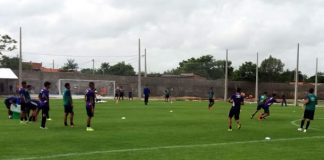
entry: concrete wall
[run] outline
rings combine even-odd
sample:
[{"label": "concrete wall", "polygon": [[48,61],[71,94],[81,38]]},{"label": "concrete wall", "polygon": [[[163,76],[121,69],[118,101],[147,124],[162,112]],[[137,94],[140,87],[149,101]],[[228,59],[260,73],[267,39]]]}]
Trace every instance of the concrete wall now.
[{"label": "concrete wall", "polygon": [[[205,80],[181,78],[174,78],[152,77],[144,78],[143,76],[142,83],[142,87],[146,86],[150,88],[153,96],[162,96],[165,89],[168,88],[172,88],[175,90],[172,92],[173,96],[181,97],[185,96],[202,97],[207,97],[207,92],[210,87],[214,87],[215,95],[218,98],[223,98],[224,94],[224,80]],[[116,81],[116,86],[123,86],[126,93],[132,89],[134,96],[137,96],[137,76],[123,76],[101,75],[84,74],[76,73],[47,73],[32,71],[23,71],[23,79],[34,87],[34,92],[37,94],[44,84],[42,83],[49,80],[52,84],[51,94],[58,94],[58,79],[71,79],[94,80],[109,80]],[[260,83],[259,88],[259,93],[266,91],[269,93],[275,92],[279,95],[285,94],[289,98],[293,98],[294,94],[294,84],[284,83]],[[230,81],[228,87],[229,85],[228,91],[229,95],[234,92],[236,87],[241,87],[244,92],[248,95],[254,95],[255,83],[246,82]],[[3,82],[0,80],[0,94],[7,94],[9,90],[10,85],[14,86],[14,91],[18,80],[7,80]],[[303,98],[305,94],[310,87],[315,87],[311,84],[299,85],[299,98]],[[324,99],[324,86],[320,84],[319,87],[319,97]],[[6,91],[1,92],[1,82],[3,85]]]}]

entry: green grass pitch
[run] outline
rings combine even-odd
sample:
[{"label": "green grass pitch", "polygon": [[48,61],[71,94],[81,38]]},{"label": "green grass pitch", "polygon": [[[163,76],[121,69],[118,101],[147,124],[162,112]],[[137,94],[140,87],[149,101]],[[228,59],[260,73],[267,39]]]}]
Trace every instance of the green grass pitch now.
[{"label": "green grass pitch", "polygon": [[[54,120],[47,123],[48,130],[39,129],[40,122],[32,123],[25,125],[19,124],[18,120],[8,120],[3,103],[0,109],[0,159],[11,160],[37,160],[41,159],[66,160],[161,160],[171,159],[175,160],[228,159],[253,160],[296,159],[300,160],[319,159],[324,159],[323,149],[324,145],[324,108],[317,108],[315,119],[311,124],[311,129],[306,133],[297,132],[297,127],[294,123],[299,124],[299,119],[303,112],[300,107],[292,107],[282,108],[277,105],[271,106],[271,117],[264,121],[250,120],[250,113],[256,109],[255,104],[247,104],[242,107],[241,115],[242,129],[238,131],[235,127],[232,132],[227,132],[227,116],[230,107],[230,103],[217,102],[212,111],[208,111],[206,101],[198,102],[177,101],[172,104],[160,101],[151,101],[148,107],[144,106],[142,101],[123,101],[116,105],[113,101],[97,104],[93,124],[94,132],[86,132],[85,127],[86,114],[83,100],[75,100],[75,128],[63,127],[63,109],[61,100],[51,100],[50,116]],[[270,141],[265,140],[265,137],[271,137]]]}]

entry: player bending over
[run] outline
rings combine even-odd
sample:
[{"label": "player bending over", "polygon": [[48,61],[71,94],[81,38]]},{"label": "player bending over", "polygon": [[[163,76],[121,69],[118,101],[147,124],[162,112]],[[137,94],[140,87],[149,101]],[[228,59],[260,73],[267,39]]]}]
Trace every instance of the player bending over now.
[{"label": "player bending over", "polygon": [[44,88],[40,91],[39,96],[39,97],[42,113],[41,127],[39,128],[43,129],[47,129],[46,125],[46,121],[48,116],[50,107],[49,104],[49,91],[51,84],[51,83],[47,81],[45,82],[44,83]]},{"label": "player bending over", "polygon": [[237,125],[237,128],[240,129],[241,127],[240,120],[239,122],[240,117],[240,113],[241,105],[244,105],[244,98],[241,94],[241,89],[239,88],[237,88],[236,93],[232,95],[229,101],[231,104],[232,102],[232,106],[229,113],[229,127],[228,131],[232,131],[232,118],[234,117],[236,121]]},{"label": "player bending over", "polygon": [[265,103],[267,99],[267,92],[264,92],[263,94],[259,96],[258,100],[257,107],[256,111],[251,115],[251,119],[253,119],[256,114],[261,110]]},{"label": "player bending over", "polygon": [[96,97],[95,94],[95,86],[94,82],[89,82],[89,87],[86,91],[85,97],[86,107],[87,117],[88,115],[87,122],[87,126],[86,131],[94,131],[93,127],[92,129],[91,126],[91,120],[94,116],[95,102]]},{"label": "player bending over", "polygon": [[69,83],[65,83],[65,89],[63,93],[63,97],[64,111],[64,124],[65,126],[69,125],[67,123],[67,118],[70,113],[70,126],[73,127],[74,127],[73,118],[74,117],[73,106],[72,97],[70,89],[71,88]]},{"label": "player bending over", "polygon": [[212,107],[213,107],[214,103],[214,94],[213,87],[211,87],[208,92],[208,97],[209,101],[208,108],[210,111]]},{"label": "player bending over", "polygon": [[[310,90],[309,88],[309,93],[307,95],[304,101],[305,108],[304,113],[303,120],[302,118],[300,128],[298,128],[298,131],[301,131],[306,132],[310,125],[310,121],[314,119],[314,115],[317,103],[317,97],[314,93],[314,89],[312,87]],[[304,130],[304,124],[306,120],[306,125]]]},{"label": "player bending over", "polygon": [[272,94],[272,96],[268,98],[265,102],[263,106],[264,112],[265,113],[260,114],[259,118],[257,119],[261,120],[264,119],[269,116],[270,116],[270,106],[274,103],[279,103],[276,99],[276,94]]},{"label": "player bending over", "polygon": [[11,119],[12,119],[13,112],[10,110],[10,106],[12,105],[16,106],[17,104],[18,98],[13,96],[11,97],[9,97],[4,100],[4,103],[8,111],[8,118]]},{"label": "player bending over", "polygon": [[32,111],[31,112],[31,116],[29,116],[29,121],[31,121],[35,122],[37,119],[37,112],[40,107],[40,101],[32,99],[30,102],[29,106],[29,110],[28,112]]}]

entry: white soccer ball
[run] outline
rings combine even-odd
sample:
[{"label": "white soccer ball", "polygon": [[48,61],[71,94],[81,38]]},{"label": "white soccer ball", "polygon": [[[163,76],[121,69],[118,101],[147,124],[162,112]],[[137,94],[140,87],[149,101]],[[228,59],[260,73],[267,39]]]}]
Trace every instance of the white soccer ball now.
[{"label": "white soccer ball", "polygon": [[271,138],[269,137],[265,137],[265,140],[271,140]]},{"label": "white soccer ball", "polygon": [[122,120],[123,118],[123,120],[127,118],[125,117],[121,117]]},{"label": "white soccer ball", "polygon": [[170,110],[171,114],[173,111],[174,110]]}]

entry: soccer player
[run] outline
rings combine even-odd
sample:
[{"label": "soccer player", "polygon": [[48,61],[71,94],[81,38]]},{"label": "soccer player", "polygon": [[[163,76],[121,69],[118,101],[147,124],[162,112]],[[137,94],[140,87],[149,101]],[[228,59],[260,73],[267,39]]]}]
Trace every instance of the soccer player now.
[{"label": "soccer player", "polygon": [[128,98],[129,100],[133,100],[133,94],[132,90],[128,92]]},{"label": "soccer player", "polygon": [[282,98],[281,106],[283,106],[287,107],[287,102],[286,97],[283,93]]},{"label": "soccer player", "polygon": [[23,86],[19,89],[19,95],[21,107],[20,119],[20,123],[22,124],[26,124],[27,122],[27,113],[26,115],[27,111],[28,100],[27,93],[28,95],[27,89],[27,85],[26,81],[24,81],[20,84]]},{"label": "soccer player", "polygon": [[241,105],[244,105],[244,98],[241,94],[241,89],[239,88],[237,88],[236,93],[231,96],[229,102],[232,103],[232,106],[229,113],[229,127],[228,131],[232,131],[232,119],[234,116],[237,126],[238,130],[239,129],[241,128],[241,124],[239,120],[240,118],[240,113]]},{"label": "soccer player", "polygon": [[[302,131],[306,133],[310,125],[310,121],[314,119],[314,116],[317,103],[317,97],[314,93],[314,89],[312,88],[308,90],[310,91],[309,92],[304,100],[304,103],[305,107],[303,119],[301,120],[301,124],[299,129],[298,127],[298,131]],[[306,120],[306,126],[304,130],[304,124]]]},{"label": "soccer player", "polygon": [[145,87],[143,92],[144,94],[144,101],[145,105],[149,105],[148,104],[150,93],[150,89],[147,87]]},{"label": "soccer player", "polygon": [[41,106],[42,114],[41,127],[39,128],[43,129],[47,129],[46,125],[46,121],[48,116],[50,107],[49,104],[49,91],[51,84],[51,83],[47,81],[45,82],[44,83],[44,88],[42,89],[41,90],[39,94],[39,98]]},{"label": "soccer player", "polygon": [[268,98],[265,102],[263,106],[264,112],[265,113],[260,114],[259,118],[257,119],[261,120],[264,119],[269,116],[270,116],[270,106],[274,103],[278,103],[278,101],[276,99],[276,94],[273,93],[271,97]]},{"label": "soccer player", "polygon": [[164,94],[165,98],[165,102],[169,102],[170,94],[170,90],[169,89],[165,89]]},{"label": "soccer player", "polygon": [[259,96],[258,100],[257,107],[256,111],[251,115],[251,119],[253,119],[256,114],[262,109],[267,99],[267,92],[264,92],[263,94]]},{"label": "soccer player", "polygon": [[18,100],[18,98],[13,96],[11,97],[9,97],[4,100],[4,103],[8,111],[8,118],[11,119],[12,119],[13,112],[10,110],[10,107],[11,105],[15,105],[16,107]]},{"label": "soccer player", "polygon": [[37,110],[39,109],[40,105],[40,104],[39,100],[35,100],[33,98],[30,102],[29,106],[31,111],[32,111],[32,115],[29,117],[29,121],[34,121],[35,123],[37,116]]},{"label": "soccer player", "polygon": [[208,109],[211,110],[212,106],[213,108],[214,102],[214,94],[213,87],[211,87],[208,92],[208,96],[209,102]]},{"label": "soccer player", "polygon": [[70,89],[71,88],[69,83],[65,83],[65,89],[63,93],[64,112],[64,125],[67,126],[67,118],[70,113],[70,126],[73,127],[74,127],[73,118],[74,117],[73,106],[72,97]]},{"label": "soccer player", "polygon": [[87,126],[86,131],[94,131],[93,127],[92,129],[91,126],[91,119],[92,119],[94,115],[95,103],[96,96],[95,95],[95,86],[94,82],[89,82],[89,87],[86,91],[85,98],[86,105],[87,117],[88,115],[87,122]]}]

